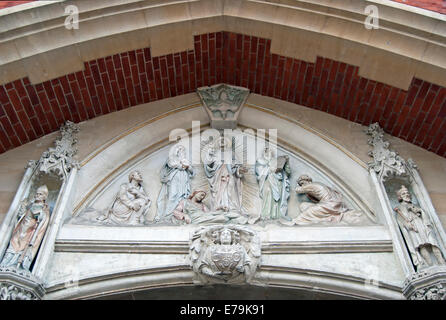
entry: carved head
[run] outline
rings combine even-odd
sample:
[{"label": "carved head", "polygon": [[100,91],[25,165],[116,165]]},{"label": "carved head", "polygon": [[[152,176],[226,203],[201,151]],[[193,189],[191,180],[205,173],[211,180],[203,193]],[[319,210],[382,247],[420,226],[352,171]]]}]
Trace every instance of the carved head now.
[{"label": "carved head", "polygon": [[404,201],[405,202],[411,202],[411,195],[408,189],[403,185],[402,185],[400,189],[397,192],[398,201],[400,202]]},{"label": "carved head", "polygon": [[139,171],[135,170],[135,171],[130,172],[129,176],[128,179],[129,177],[129,182],[131,182],[133,180],[138,181],[136,182],[141,183],[143,180],[141,173]]},{"label": "carved head", "polygon": [[219,99],[224,101],[228,100],[228,98],[227,94],[224,90],[222,91],[221,92],[219,98]]},{"label": "carved head", "polygon": [[227,245],[231,244],[232,240],[232,234],[230,230],[226,228],[222,230],[220,234],[220,243],[223,245]]},{"label": "carved head", "polygon": [[180,158],[184,158],[185,156],[185,151],[186,151],[184,146],[182,145],[177,145],[175,148],[175,155]]},{"label": "carved head", "polygon": [[197,190],[193,192],[189,197],[189,199],[194,199],[194,198],[199,202],[203,201],[206,196],[206,192],[205,192],[201,190]]},{"label": "carved head", "polygon": [[49,192],[47,187],[46,185],[42,185],[37,189],[34,197],[36,201],[42,201],[42,202],[46,201]]},{"label": "carved head", "polygon": [[265,159],[269,159],[268,160],[273,158],[274,157],[274,153],[272,149],[268,146],[267,145],[264,149],[263,155]]},{"label": "carved head", "polygon": [[307,175],[303,174],[305,175],[301,175],[298,179],[297,182],[299,186],[302,186],[307,184],[312,183],[312,178]]}]

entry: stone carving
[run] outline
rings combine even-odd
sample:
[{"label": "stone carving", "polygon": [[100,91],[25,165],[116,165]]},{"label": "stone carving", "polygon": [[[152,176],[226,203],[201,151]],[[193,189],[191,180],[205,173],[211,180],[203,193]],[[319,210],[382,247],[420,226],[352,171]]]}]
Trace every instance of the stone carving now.
[{"label": "stone carving", "polygon": [[42,298],[45,294],[45,290],[43,286],[41,281],[28,271],[23,269],[18,269],[14,267],[10,268],[0,268],[0,300],[38,300]]},{"label": "stone carving", "polygon": [[211,210],[216,211],[220,210],[242,213],[242,183],[241,179],[246,172],[246,168],[239,164],[235,164],[233,160],[231,163],[224,163],[222,158],[219,153],[221,151],[225,152],[231,150],[232,146],[232,142],[228,139],[221,137],[215,143],[211,142],[204,159],[204,171],[209,183],[211,194]]},{"label": "stone carving", "polygon": [[319,182],[313,182],[311,178],[307,175],[302,175],[297,179],[298,186],[295,191],[300,194],[306,194],[307,196],[312,202],[302,202],[300,205],[301,214],[293,219],[292,223],[298,225],[319,224],[335,224],[339,223],[348,224],[360,224],[365,222],[365,215],[360,211],[349,209],[345,203],[341,193]]},{"label": "stone carving", "polygon": [[0,300],[39,300],[33,293],[25,289],[20,287],[13,284],[5,283],[0,283]]},{"label": "stone carving", "polygon": [[37,161],[30,161],[27,166],[33,167],[37,167],[40,172],[49,173],[53,173],[63,179],[65,179],[72,168],[79,166],[78,162],[73,159],[74,155],[78,152],[74,145],[78,142],[74,135],[79,131],[79,126],[68,120],[60,129],[61,137],[55,141],[55,147],[51,147],[42,154],[41,158]]},{"label": "stone carving", "polygon": [[365,130],[366,134],[371,136],[367,143],[374,148],[367,154],[374,159],[368,163],[369,167],[375,171],[381,178],[384,181],[391,177],[398,176],[407,176],[409,169],[417,167],[412,159],[410,159],[406,162],[397,152],[389,149],[389,142],[384,140],[384,132],[378,123],[373,123]]},{"label": "stone carving", "polygon": [[410,300],[446,300],[446,266],[440,266],[436,265],[421,270],[408,276],[404,282],[403,289],[403,293],[406,298]]},{"label": "stone carving", "polygon": [[175,220],[188,224],[197,224],[218,223],[222,224],[229,223],[246,224],[249,220],[245,217],[236,212],[226,212],[222,210],[214,211],[209,211],[208,207],[202,202],[205,199],[206,195],[205,191],[198,190],[193,192],[189,198],[181,200],[174,212],[174,216]]},{"label": "stone carving", "polygon": [[259,195],[262,200],[262,207],[260,216],[262,220],[277,219],[282,218],[286,220],[291,220],[287,215],[290,184],[289,179],[291,172],[288,156],[275,157],[272,151],[268,146],[264,150],[263,155],[256,161],[255,170],[256,175],[259,185]]},{"label": "stone carving", "polygon": [[48,195],[48,189],[44,184],[36,190],[34,197],[30,203],[23,201],[18,211],[18,221],[14,229],[10,240],[9,245],[1,262],[0,267],[16,267],[14,268],[30,271],[30,266],[36,255],[48,226],[50,215],[49,208],[46,202]]},{"label": "stone carving", "polygon": [[211,121],[211,127],[217,129],[228,129],[230,128],[235,129],[237,125],[237,118],[249,94],[249,90],[245,88],[232,86],[225,84],[218,84],[210,87],[202,87],[197,89],[197,92],[200,97],[204,107]]},{"label": "stone carving", "polygon": [[397,192],[398,201],[401,203],[395,208],[397,221],[404,238],[413,262],[417,269],[428,267],[434,264],[429,253],[432,252],[436,259],[436,264],[442,265],[446,264],[445,260],[433,230],[433,225],[428,215],[419,207],[413,204],[409,190],[403,185]]},{"label": "stone carving", "polygon": [[261,250],[261,244],[259,236],[253,231],[245,227],[233,225],[229,226],[223,226],[218,226],[203,227],[195,231],[192,237],[190,248],[190,254],[191,264],[196,276],[196,281],[203,283],[241,283],[245,282],[249,283],[253,277],[260,262]]},{"label": "stone carving", "polygon": [[151,201],[143,186],[143,178],[139,171],[131,171],[128,177],[129,182],[121,185],[119,191],[116,195],[110,207],[105,214],[96,218],[100,221],[104,221],[107,223],[121,225],[137,225],[144,224],[145,217],[151,205]]},{"label": "stone carving", "polygon": [[170,221],[172,217],[173,212],[181,200],[189,197],[191,193],[190,179],[194,176],[194,171],[189,160],[186,157],[186,150],[184,146],[177,144],[170,151],[169,156],[161,171],[160,175],[162,186],[157,201],[157,207],[158,211],[156,220]]},{"label": "stone carving", "polygon": [[446,289],[443,285],[439,284],[437,284],[430,287],[423,288],[416,291],[415,292],[410,298],[410,300],[446,300]]}]

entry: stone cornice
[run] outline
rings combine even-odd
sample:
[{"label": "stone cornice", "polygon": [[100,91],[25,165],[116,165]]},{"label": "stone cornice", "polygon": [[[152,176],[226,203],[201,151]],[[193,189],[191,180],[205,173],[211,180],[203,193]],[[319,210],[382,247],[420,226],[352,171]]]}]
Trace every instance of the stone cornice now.
[{"label": "stone cornice", "polygon": [[[77,1],[65,1],[29,4],[21,10],[7,10],[0,15],[0,50],[4,53],[0,59],[1,84],[28,76],[33,84],[84,69],[83,62],[129,50],[151,46],[153,56],[193,49],[193,34],[220,31],[241,32],[273,39],[271,49],[273,53],[314,62],[317,55],[360,66],[360,74],[368,78],[406,89],[414,76],[444,86],[446,82],[443,75],[446,67],[446,17],[440,14],[384,1],[365,1],[361,2],[341,1],[249,1],[233,0],[159,1],[147,0],[122,2],[117,0]],[[375,5],[379,8],[380,30],[367,30],[363,25],[366,15],[364,11],[365,5]],[[71,4],[78,5],[80,13],[79,29],[68,30],[63,26],[66,18],[64,8]],[[390,65],[394,66],[391,72],[381,72]]]}]

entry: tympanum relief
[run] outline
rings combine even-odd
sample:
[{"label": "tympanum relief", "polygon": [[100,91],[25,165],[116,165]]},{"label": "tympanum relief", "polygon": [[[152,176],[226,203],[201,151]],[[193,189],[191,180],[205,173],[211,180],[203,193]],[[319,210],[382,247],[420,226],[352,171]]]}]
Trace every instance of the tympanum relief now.
[{"label": "tympanum relief", "polygon": [[[293,155],[265,142],[251,162],[247,161],[246,139],[255,139],[240,132],[232,135],[222,135],[212,138],[203,138],[198,151],[179,143],[170,146],[157,153],[151,161],[150,157],[129,169],[128,182],[121,184],[119,190],[111,184],[104,191],[100,199],[106,199],[113,188],[116,196],[108,201],[107,207],[103,209],[91,206],[69,222],[77,224],[92,224],[130,226],[225,224],[264,224],[293,225],[337,225],[341,224],[364,225],[373,223],[366,213],[354,207],[351,200],[346,200],[342,193],[326,184],[327,179],[315,169]],[[308,172],[325,182],[313,182],[309,175],[302,175]],[[150,205],[152,195],[157,195],[156,207]],[[199,152],[197,157],[193,157],[193,152]],[[198,158],[198,163],[191,163]],[[142,175],[149,178],[143,180]],[[144,190],[150,190],[150,194]]]},{"label": "tympanum relief", "polygon": [[299,194],[305,194],[311,202],[302,201],[299,206],[301,214],[291,221],[296,225],[321,224],[358,224],[367,223],[367,218],[363,212],[349,208],[347,204],[345,203],[343,195],[339,192],[319,182],[313,182],[312,178],[307,175],[301,175],[297,181],[298,186],[295,191]]},{"label": "tympanum relief", "polygon": [[180,201],[189,197],[191,193],[190,179],[194,176],[194,171],[189,160],[186,156],[186,150],[184,146],[179,144],[174,146],[169,153],[169,156],[161,170],[160,174],[160,178],[162,185],[157,201],[157,214],[156,221],[171,221],[173,213]]},{"label": "tympanum relief", "polygon": [[44,185],[39,187],[31,201],[23,200],[17,213],[17,222],[15,226],[6,251],[0,264],[1,268],[15,268],[21,270],[30,271],[31,264],[35,257],[47,229],[50,217],[50,212],[48,204],[46,202],[48,195],[48,188]]},{"label": "tympanum relief", "polygon": [[265,147],[263,153],[256,162],[255,169],[256,176],[259,184],[259,196],[262,202],[260,217],[263,220],[285,219],[287,221],[291,220],[287,214],[288,208],[288,201],[290,194],[290,183],[289,179],[291,175],[291,169],[289,163],[289,156],[287,155],[276,157],[273,152],[269,147]]},{"label": "tympanum relief", "polygon": [[104,215],[97,217],[98,221],[103,221],[107,223],[118,225],[136,225],[144,223],[144,219],[151,205],[151,201],[142,184],[143,180],[141,173],[138,171],[133,171],[128,175],[129,182],[121,185],[119,191],[116,195],[110,207]]}]

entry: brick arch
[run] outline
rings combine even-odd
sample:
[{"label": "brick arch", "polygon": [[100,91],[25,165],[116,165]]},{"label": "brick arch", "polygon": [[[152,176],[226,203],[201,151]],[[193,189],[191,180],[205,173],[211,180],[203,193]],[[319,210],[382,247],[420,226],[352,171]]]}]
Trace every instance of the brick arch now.
[{"label": "brick arch", "polygon": [[56,130],[67,120],[78,122],[140,104],[193,92],[199,87],[223,82],[249,88],[252,92],[284,100],[319,110],[365,125],[378,121],[386,132],[420,146],[446,158],[446,88],[415,78],[407,91],[358,76],[358,67],[318,56],[315,64],[270,53],[271,40],[228,32],[217,32],[194,36],[194,49],[152,58],[150,48],[143,48],[85,62],[85,70],[73,73],[38,84],[31,84],[27,77],[0,86],[0,154]]}]

